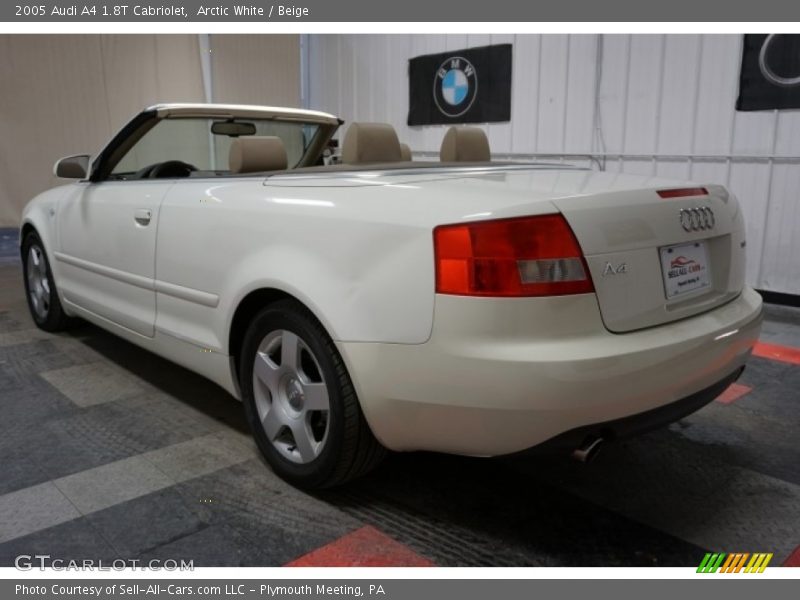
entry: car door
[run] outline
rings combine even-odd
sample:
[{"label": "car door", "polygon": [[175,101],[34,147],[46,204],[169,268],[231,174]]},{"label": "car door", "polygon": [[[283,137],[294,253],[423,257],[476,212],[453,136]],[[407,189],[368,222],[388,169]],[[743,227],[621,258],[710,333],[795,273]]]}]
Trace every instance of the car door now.
[{"label": "car door", "polygon": [[156,315],[155,270],[156,233],[160,203],[174,180],[140,180],[136,181],[106,181],[97,183],[83,182],[76,185],[71,193],[61,199],[58,217],[59,249],[56,254],[62,291],[66,301],[116,324],[148,337],[153,337]]}]

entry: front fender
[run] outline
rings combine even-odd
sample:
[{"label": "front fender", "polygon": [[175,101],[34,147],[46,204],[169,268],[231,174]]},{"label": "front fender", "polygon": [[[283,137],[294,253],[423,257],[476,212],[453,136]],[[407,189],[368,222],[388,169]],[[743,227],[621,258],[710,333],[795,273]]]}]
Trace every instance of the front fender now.
[{"label": "front fender", "polygon": [[[66,185],[49,190],[40,194],[29,201],[23,210],[21,221],[19,238],[20,250],[24,241],[24,237],[30,229],[35,230],[43,244],[54,279],[58,282],[59,274],[58,262],[54,260],[54,254],[59,248],[58,223],[58,208],[60,200],[69,192],[70,186]],[[57,290],[61,288],[57,285]]]}]

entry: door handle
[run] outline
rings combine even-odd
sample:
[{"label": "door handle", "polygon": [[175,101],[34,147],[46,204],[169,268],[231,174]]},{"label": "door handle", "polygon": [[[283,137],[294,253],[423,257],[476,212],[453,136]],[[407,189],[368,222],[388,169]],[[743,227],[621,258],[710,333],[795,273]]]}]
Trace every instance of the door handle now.
[{"label": "door handle", "polygon": [[146,226],[150,223],[152,216],[152,211],[149,209],[137,209],[134,214],[134,218],[137,224],[144,226]]}]

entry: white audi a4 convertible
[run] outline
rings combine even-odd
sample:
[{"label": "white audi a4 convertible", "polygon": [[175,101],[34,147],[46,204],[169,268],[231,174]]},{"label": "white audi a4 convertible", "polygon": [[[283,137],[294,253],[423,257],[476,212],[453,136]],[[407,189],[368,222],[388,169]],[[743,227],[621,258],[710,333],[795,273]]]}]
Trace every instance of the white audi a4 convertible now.
[{"label": "white audi a4 convertible", "polygon": [[370,470],[386,452],[422,450],[481,456],[507,455],[533,449],[569,450],[588,460],[602,443],[675,421],[711,401],[738,377],[758,337],[761,323],[761,297],[745,284],[745,229],[738,201],[722,187],[592,171],[560,165],[491,162],[487,140],[481,129],[454,127],[443,138],[440,162],[411,162],[390,125],[355,123],[347,127],[340,164],[323,164],[341,120],[325,113],[258,106],[166,104],[147,108],[120,131],[98,155],[62,158],[55,166],[57,176],[79,180],[39,195],[25,208],[20,239],[27,297],[34,322],[48,332],[63,328],[71,317],[81,317],[210,379],[241,400],[259,447],[274,470],[292,483],[309,488],[337,485]]}]

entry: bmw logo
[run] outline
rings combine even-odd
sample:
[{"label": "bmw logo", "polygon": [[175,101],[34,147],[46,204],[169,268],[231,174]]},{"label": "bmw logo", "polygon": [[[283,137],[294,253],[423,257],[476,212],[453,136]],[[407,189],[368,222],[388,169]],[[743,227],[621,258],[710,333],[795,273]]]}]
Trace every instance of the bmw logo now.
[{"label": "bmw logo", "polygon": [[447,59],[440,65],[434,78],[433,92],[435,104],[443,114],[449,117],[458,117],[467,112],[475,100],[478,84],[476,71],[473,65],[463,57],[455,56]]}]

